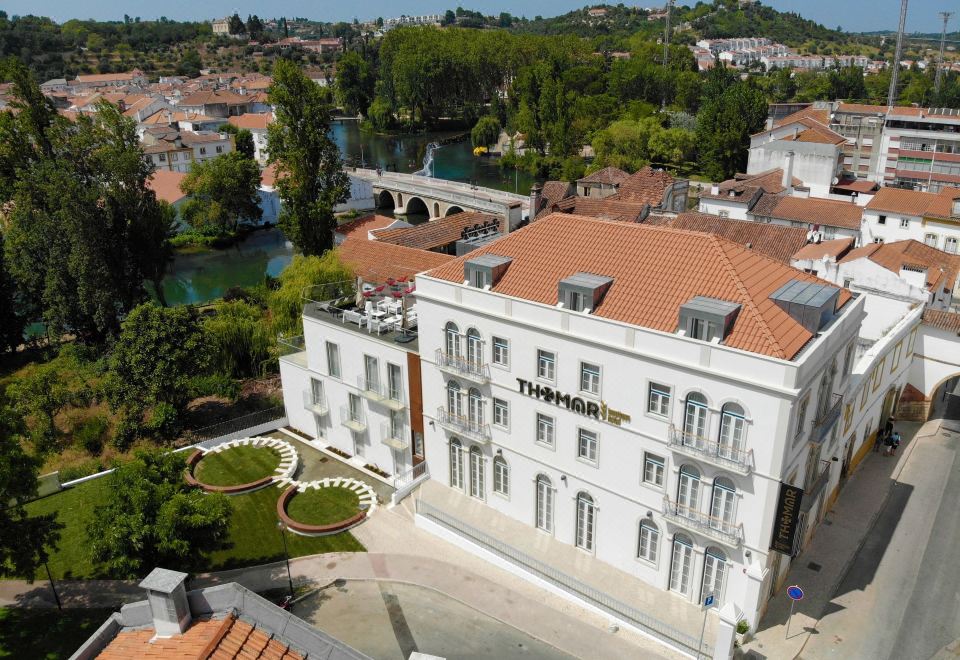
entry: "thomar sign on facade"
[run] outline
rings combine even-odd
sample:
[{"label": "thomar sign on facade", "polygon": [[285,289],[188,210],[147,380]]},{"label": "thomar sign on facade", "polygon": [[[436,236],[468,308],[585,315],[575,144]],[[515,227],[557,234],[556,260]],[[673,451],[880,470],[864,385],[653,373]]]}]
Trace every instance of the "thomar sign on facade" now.
[{"label": "thomar sign on facade", "polygon": [[793,556],[794,541],[798,526],[798,520],[803,492],[801,488],[781,483],[772,538],[770,548],[789,556]]},{"label": "thomar sign on facade", "polygon": [[630,415],[610,408],[603,402],[586,401],[580,397],[563,393],[550,387],[540,385],[521,378],[517,378],[520,392],[548,403],[554,403],[576,413],[618,426],[631,421]]}]

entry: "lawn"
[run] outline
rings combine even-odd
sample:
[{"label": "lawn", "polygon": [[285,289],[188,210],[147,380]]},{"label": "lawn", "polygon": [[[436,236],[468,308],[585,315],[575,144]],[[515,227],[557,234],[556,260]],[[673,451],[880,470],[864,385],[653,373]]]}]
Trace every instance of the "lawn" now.
[{"label": "lawn", "polygon": [[68,609],[61,612],[50,609],[0,608],[0,658],[50,660],[69,657],[110,616],[112,609]]},{"label": "lawn", "polygon": [[359,498],[357,494],[347,488],[337,487],[328,487],[317,489],[309,489],[304,492],[294,495],[287,507],[287,513],[295,521],[311,525],[323,525],[332,524],[347,519],[359,512]]},{"label": "lawn", "polygon": [[217,486],[232,486],[250,483],[273,474],[280,463],[280,456],[278,452],[269,447],[239,446],[219,452],[205,454],[194,470],[194,477],[202,483]]},{"label": "lawn", "polygon": [[[254,492],[230,497],[233,508],[227,548],[212,553],[204,564],[190,569],[198,572],[255,565],[283,559],[283,545],[277,525],[276,502],[282,492],[279,488],[272,486]],[[56,579],[103,577],[94,565],[90,556],[86,533],[87,526],[93,515],[94,508],[106,498],[110,482],[109,477],[103,477],[31,503],[26,506],[31,514],[58,513],[60,522],[64,525],[58,550],[50,557],[49,568]],[[287,544],[291,557],[330,552],[361,552],[366,550],[348,531],[334,535],[319,537],[303,537],[288,532]],[[37,578],[45,577],[41,570]]]}]

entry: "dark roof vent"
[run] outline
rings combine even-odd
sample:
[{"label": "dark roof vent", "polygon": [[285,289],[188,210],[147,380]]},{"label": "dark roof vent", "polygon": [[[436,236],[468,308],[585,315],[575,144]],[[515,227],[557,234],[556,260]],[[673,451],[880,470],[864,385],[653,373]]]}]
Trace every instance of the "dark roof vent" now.
[{"label": "dark roof vent", "polygon": [[570,310],[579,312],[584,311],[588,313],[597,308],[614,280],[610,277],[583,272],[578,272],[560,281],[558,285],[558,305]]},{"label": "dark roof vent", "polygon": [[493,287],[499,280],[512,262],[512,258],[494,254],[486,253],[467,259],[464,263],[464,275],[466,284],[478,288]]},{"label": "dark roof vent", "polygon": [[681,306],[679,312],[679,328],[686,336],[706,341],[724,340],[730,332],[741,308],[740,304],[715,298],[703,296],[695,296]]},{"label": "dark roof vent", "polygon": [[836,287],[817,282],[811,282],[793,279],[768,297],[812,334],[816,333],[822,328],[833,318],[840,290]]}]

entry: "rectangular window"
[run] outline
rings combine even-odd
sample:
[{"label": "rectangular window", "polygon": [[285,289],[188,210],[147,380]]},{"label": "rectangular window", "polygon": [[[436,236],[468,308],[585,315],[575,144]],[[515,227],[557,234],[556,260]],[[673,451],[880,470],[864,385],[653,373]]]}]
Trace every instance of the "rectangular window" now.
[{"label": "rectangular window", "polygon": [[895,346],[891,368],[891,373],[895,372],[899,365],[902,348],[902,340]]},{"label": "rectangular window", "polygon": [[223,149],[223,147],[221,146],[217,146],[216,149],[216,153],[222,153]]},{"label": "rectangular window", "polygon": [[717,333],[717,325],[704,319],[698,318],[694,318],[690,320],[689,336],[695,339],[707,341],[712,340]]},{"label": "rectangular window", "polygon": [[671,387],[654,382],[650,382],[648,394],[648,412],[660,416],[664,417],[668,416],[671,396]]},{"label": "rectangular window", "polygon": [[378,358],[366,355],[364,357],[364,366],[365,388],[366,390],[374,392],[379,392],[379,373]]},{"label": "rectangular window", "polygon": [[578,429],[578,457],[592,463],[597,463],[598,436],[595,432],[584,429]]},{"label": "rectangular window", "polygon": [[638,546],[638,558],[648,561],[655,564],[657,560],[657,551],[659,543],[659,532],[656,526],[648,521],[643,521],[640,526]]},{"label": "rectangular window", "polygon": [[852,278],[844,278],[843,281],[843,288],[845,288],[849,289],[849,288],[853,281]]},{"label": "rectangular window", "polygon": [[166,160],[166,155],[162,153],[157,155],[160,162],[165,162]]},{"label": "rectangular window", "polygon": [[809,395],[801,401],[798,412],[796,430],[797,438],[801,435],[804,429],[805,425],[807,409],[809,401]]},{"label": "rectangular window", "polygon": [[915,347],[915,343],[917,331],[916,327],[911,333],[908,341],[907,352],[907,357],[911,357],[913,355]]},{"label": "rectangular window", "polygon": [[843,372],[844,376],[848,375],[852,369],[852,365],[855,348],[855,343],[852,341],[846,350],[844,359]]},{"label": "rectangular window", "polygon": [[555,377],[556,358],[553,352],[542,350],[538,350],[537,354],[538,358],[538,377],[543,380],[554,381]]},{"label": "rectangular window", "polygon": [[664,486],[665,465],[664,459],[649,453],[644,453],[644,466],[643,479],[644,483],[661,488]]},{"label": "rectangular window", "polygon": [[583,295],[576,291],[568,291],[568,309],[579,312],[583,310]]},{"label": "rectangular window", "polygon": [[354,421],[361,421],[362,416],[361,401],[359,396],[349,392],[348,397],[350,419]]},{"label": "rectangular window", "polygon": [[205,147],[201,147],[199,150],[199,152],[201,155],[205,155],[206,153],[206,149]]},{"label": "rectangular window", "polygon": [[900,223],[900,228],[904,228],[904,229],[909,227],[909,219],[907,218],[901,218]]},{"label": "rectangular window", "polygon": [[326,342],[326,352],[328,373],[332,377],[340,379],[341,375],[339,353],[339,349],[337,345],[330,342]]},{"label": "rectangular window", "polygon": [[509,343],[507,339],[496,337],[492,337],[493,355],[493,363],[500,366],[509,367]]},{"label": "rectangular window", "polygon": [[885,225],[886,223],[886,219],[887,219],[886,215],[879,215],[878,218],[877,223],[880,225]]},{"label": "rectangular window", "polygon": [[504,496],[509,497],[509,468],[507,464],[503,459],[498,457],[493,461],[494,481],[493,488],[496,493]]},{"label": "rectangular window", "polygon": [[864,382],[862,393],[860,406],[861,410],[863,409],[866,404],[868,398],[870,387],[869,388],[870,380],[868,377]]},{"label": "rectangular window", "polygon": [[881,237],[876,237],[873,242],[876,244],[882,244],[884,243],[884,239]]},{"label": "rectangular window", "polygon": [[537,442],[552,447],[554,446],[554,435],[555,431],[554,420],[552,417],[545,415],[541,413],[537,413]]},{"label": "rectangular window", "polygon": [[874,377],[872,389],[875,391],[879,388],[881,383],[883,379],[884,370],[886,358],[882,358],[878,366],[874,372]]},{"label": "rectangular window", "polygon": [[955,237],[947,237],[945,240],[944,251],[948,253],[955,254],[958,250],[958,239]]},{"label": "rectangular window", "polygon": [[938,235],[933,233],[929,233],[924,236],[924,241],[927,246],[933,247],[937,247],[938,241]]},{"label": "rectangular window", "polygon": [[580,390],[586,392],[597,395],[600,393],[600,367],[589,363],[581,362],[581,367]]},{"label": "rectangular window", "polygon": [[497,398],[493,398],[493,421],[494,425],[504,428],[509,428],[509,409],[507,401]]},{"label": "rectangular window", "polygon": [[388,399],[395,401],[402,401],[403,396],[402,377],[402,372],[400,366],[388,363],[387,367],[388,381]]}]

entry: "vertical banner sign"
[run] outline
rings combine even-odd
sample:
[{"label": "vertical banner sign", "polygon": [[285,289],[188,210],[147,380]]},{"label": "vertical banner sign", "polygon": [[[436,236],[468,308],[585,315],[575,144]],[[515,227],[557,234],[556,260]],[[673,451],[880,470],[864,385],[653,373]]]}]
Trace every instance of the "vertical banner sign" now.
[{"label": "vertical banner sign", "polygon": [[801,488],[782,483],[781,482],[770,548],[788,556],[793,556],[794,538],[797,531],[800,508],[803,492]]}]

